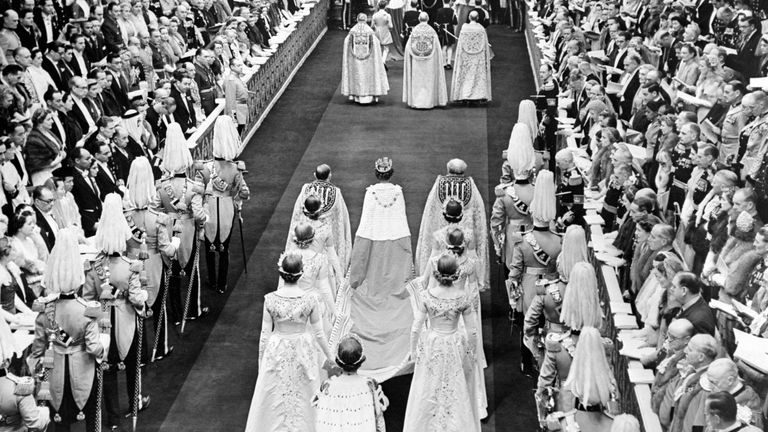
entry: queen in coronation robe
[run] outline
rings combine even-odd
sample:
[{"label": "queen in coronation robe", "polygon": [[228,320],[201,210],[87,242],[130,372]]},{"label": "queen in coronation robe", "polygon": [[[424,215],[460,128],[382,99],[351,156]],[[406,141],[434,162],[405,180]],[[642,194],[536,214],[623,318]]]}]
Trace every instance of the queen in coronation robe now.
[{"label": "queen in coronation robe", "polygon": [[341,300],[337,300],[337,321],[330,339],[333,344],[336,337],[352,331],[360,337],[369,359],[359,373],[374,378],[380,382],[398,374],[407,373],[410,365],[407,361],[413,313],[412,299],[405,285],[414,277],[410,232],[407,220],[402,187],[388,182],[393,172],[391,159],[385,157],[377,160],[375,166],[378,183],[367,188],[360,221],[353,249],[348,282],[340,291]]},{"label": "queen in coronation robe", "polygon": [[429,109],[447,104],[447,91],[442,54],[439,38],[436,32],[428,23],[429,16],[423,11],[419,16],[419,24],[414,27],[405,48],[404,61],[403,102],[412,108]]},{"label": "queen in coronation robe", "polygon": [[477,22],[478,13],[474,11],[469,14],[470,22],[464,25],[458,40],[454,73],[452,78],[451,101],[491,101],[491,71],[490,67],[491,53],[485,28]]},{"label": "queen in coronation robe", "polygon": [[423,274],[432,255],[435,233],[439,230],[447,227],[450,223],[444,215],[446,206],[458,202],[462,207],[462,215],[458,225],[464,230],[466,238],[471,238],[479,263],[477,267],[477,276],[480,286],[480,291],[486,290],[489,286],[488,226],[486,222],[485,205],[473,178],[465,175],[467,165],[462,159],[453,159],[447,163],[447,174],[438,176],[427,198],[422,217],[416,253],[416,267],[419,274]]},{"label": "queen in coronation robe", "polygon": [[352,27],[344,42],[342,73],[341,92],[351,100],[361,104],[369,104],[378,101],[378,97],[387,94],[389,90],[389,85],[381,52],[381,45],[373,30],[366,24],[367,16],[359,13],[356,25]]}]

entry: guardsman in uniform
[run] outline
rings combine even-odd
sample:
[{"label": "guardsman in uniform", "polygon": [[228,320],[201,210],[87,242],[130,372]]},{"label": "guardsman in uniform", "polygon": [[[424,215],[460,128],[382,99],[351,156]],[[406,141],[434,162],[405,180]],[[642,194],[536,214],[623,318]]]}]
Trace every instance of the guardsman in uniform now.
[{"label": "guardsman in uniform", "polygon": [[33,377],[21,377],[10,373],[7,369],[15,353],[15,348],[12,343],[13,339],[10,328],[4,319],[0,319],[0,431],[7,432],[46,431],[50,420],[50,415],[48,407],[38,407],[34,398],[35,383]]},{"label": "guardsman in uniform", "polygon": [[150,396],[143,397],[137,392],[141,387],[140,365],[142,361],[143,322],[149,309],[146,304],[148,297],[147,291],[142,285],[140,274],[143,266],[140,261],[126,257],[127,243],[133,236],[130,228],[124,216],[121,198],[117,194],[111,193],[105,199],[103,211],[95,237],[95,247],[100,251],[95,258],[87,261],[85,265],[86,279],[83,288],[83,295],[86,299],[100,302],[105,314],[104,321],[109,320],[111,327],[111,343],[107,353],[107,362],[104,366],[104,396],[108,425],[113,428],[119,427],[122,414],[119,403],[118,382],[118,371],[125,370],[128,400],[132,413],[134,405],[138,402],[138,411],[149,406]]},{"label": "guardsman in uniform", "polygon": [[168,216],[150,207],[159,200],[153,178],[153,170],[147,158],[139,157],[132,162],[128,178],[128,192],[124,200],[124,208],[125,216],[133,235],[128,241],[127,255],[132,259],[143,261],[142,278],[146,279],[146,287],[148,294],[147,304],[153,311],[155,335],[151,347],[151,361],[167,356],[174,349],[168,345],[168,289],[167,285],[171,279],[163,276],[165,269],[171,267],[164,265],[175,258],[180,242],[179,237],[172,237],[172,225]]},{"label": "guardsman in uniform", "polygon": [[493,242],[498,257],[505,265],[512,256],[512,249],[522,238],[522,232],[527,231],[533,227],[529,209],[530,204],[533,198],[533,187],[530,181],[531,173],[534,168],[535,158],[530,132],[527,125],[518,122],[514,127],[510,137],[506,164],[512,172],[513,182],[509,184],[501,184],[495,188],[496,200],[493,206],[490,221]]},{"label": "guardsman in uniform", "polygon": [[212,71],[210,66],[215,58],[212,51],[199,47],[196,53],[194,62],[195,70],[195,75],[194,79],[198,87],[201,106],[206,116],[210,115],[212,111],[216,108],[216,104],[215,100],[219,95],[220,91],[215,76]]},{"label": "guardsman in uniform", "polygon": [[[561,334],[569,330],[562,322],[560,315],[570,274],[574,265],[579,262],[588,262],[587,246],[585,233],[582,227],[573,225],[568,228],[563,238],[562,250],[557,259],[558,278],[553,280],[542,279],[536,283],[537,293],[525,314],[524,325],[524,342],[534,355],[540,366],[543,360],[542,341],[549,333]],[[541,322],[542,316],[545,320],[543,332],[541,330]]]},{"label": "guardsman in uniform", "polygon": [[96,389],[101,370],[97,370],[97,362],[101,361],[109,344],[108,329],[99,323],[103,313],[99,303],[85,300],[76,294],[84,282],[83,266],[78,248],[77,235],[71,228],[63,228],[57,234],[57,240],[49,258],[45,284],[48,290],[56,294],[37,299],[33,309],[41,311],[36,320],[35,337],[31,352],[30,364],[37,362],[37,366],[30,369],[45,368],[48,381],[41,383],[37,399],[49,401],[57,431],[69,431],[72,423],[85,419],[87,432],[100,430],[100,408],[101,396]]},{"label": "guardsman in uniform", "polygon": [[[193,161],[180,126],[176,123],[171,123],[168,128],[163,160],[161,165],[164,175],[157,189],[160,200],[159,209],[167,214],[170,220],[169,225],[173,227],[174,232],[178,231],[181,241],[174,260],[171,264],[170,299],[170,316],[177,325],[188,319],[194,319],[208,314],[208,308],[201,306],[199,267],[199,239],[203,225],[208,217],[204,203],[204,186],[202,182],[188,178],[188,172],[193,166]],[[185,328],[182,323],[182,333]]]},{"label": "guardsman in uniform", "polygon": [[421,221],[415,259],[417,271],[421,275],[429,261],[433,240],[433,233],[448,223],[442,214],[448,201],[455,200],[461,203],[463,210],[463,222],[465,237],[471,235],[480,264],[477,269],[482,291],[490,286],[489,274],[490,264],[488,253],[488,228],[483,199],[472,177],[466,175],[467,163],[460,159],[452,159],[447,164],[447,174],[438,176],[427,198]]},{"label": "guardsman in uniform", "polygon": [[742,104],[743,108],[755,116],[754,120],[747,124],[742,130],[740,134],[739,143],[738,160],[741,167],[741,178],[744,179],[748,177],[755,178],[767,149],[768,143],[768,95],[762,91],[755,91],[744,96]]},{"label": "guardsman in uniform", "polygon": [[[670,188],[669,197],[667,207],[668,211],[672,211],[676,214],[681,211],[687,192],[688,187],[687,183],[691,176],[695,163],[696,153],[694,149],[694,145],[697,141],[699,137],[697,131],[692,124],[686,124],[681,127],[679,141],[677,145],[670,151],[672,184]],[[674,208],[676,203],[678,208]]]},{"label": "guardsman in uniform", "polygon": [[[511,256],[507,261],[509,273],[506,285],[510,306],[513,312],[517,312],[517,321],[523,320],[523,314],[527,311],[537,293],[536,284],[539,279],[557,279],[556,261],[561,249],[561,239],[559,235],[550,231],[550,224],[556,215],[553,173],[547,170],[542,170],[537,177],[533,198],[530,208],[530,212],[533,222],[533,228],[522,233],[520,240],[514,245]],[[528,373],[532,372],[533,364],[533,358],[529,350],[521,344],[522,363],[521,369]],[[523,335],[521,330],[520,338],[522,343]]]},{"label": "guardsman in uniform", "polygon": [[[349,266],[351,257],[352,239],[348,208],[340,189],[331,182],[332,174],[331,167],[326,164],[321,164],[316,167],[314,176],[315,180],[303,185],[294,205],[286,248],[292,243],[294,226],[302,221],[306,221],[304,210],[306,210],[305,203],[308,197],[313,196],[319,199],[318,218],[323,221],[325,225],[329,227],[334,249],[340,263],[342,272],[346,273]],[[319,226],[315,226],[316,231]]]},{"label": "guardsman in uniform", "polygon": [[537,383],[536,397],[540,421],[549,413],[556,411],[568,411],[574,407],[573,395],[562,385],[569,376],[572,361],[582,328],[586,326],[600,327],[602,323],[602,313],[599,302],[597,287],[597,281],[594,269],[588,262],[580,262],[575,264],[571,271],[569,283],[564,295],[560,318],[567,331],[561,333],[551,332],[545,338],[545,350],[544,357]]},{"label": "guardsman in uniform", "polygon": [[683,204],[681,215],[681,220],[686,227],[691,224],[695,225],[696,215],[699,206],[712,188],[712,181],[714,177],[714,173],[712,172],[713,164],[717,159],[719,155],[717,148],[708,144],[699,144],[697,151],[697,155],[695,159],[696,167],[692,170],[691,175],[687,183],[687,192],[685,200]]},{"label": "guardsman in uniform", "polygon": [[402,38],[403,36],[403,46],[405,46],[412,31],[414,27],[419,24],[420,4],[419,0],[411,0],[410,3],[411,8],[404,12],[403,21]]},{"label": "guardsman in uniform", "polygon": [[584,327],[574,351],[572,366],[567,380],[563,383],[570,388],[575,399],[572,409],[561,409],[557,412],[552,413],[546,417],[545,428],[549,430],[604,432],[611,431],[614,415],[619,414],[619,407],[617,401],[617,385],[608,361],[606,351],[611,345],[606,345],[606,340],[601,337],[599,330],[593,327]]},{"label": "guardsman in uniform", "polygon": [[[242,203],[250,198],[250,192],[243,178],[245,167],[244,161],[235,161],[241,147],[240,137],[232,118],[228,116],[218,116],[214,127],[213,150],[214,160],[205,163],[202,172],[202,176],[206,185],[207,207],[208,219],[204,226],[206,259],[208,272],[209,287],[223,294],[226,290],[229,267],[229,247],[235,219],[242,215]],[[219,251],[218,275],[216,271],[216,251]]]},{"label": "guardsman in uniform", "polygon": [[569,149],[563,149],[558,151],[555,157],[556,162],[561,174],[556,193],[558,198],[557,217],[556,225],[559,232],[564,232],[567,227],[572,224],[583,225],[584,209],[584,200],[585,178],[575,164],[573,152]]},{"label": "guardsman in uniform", "polygon": [[617,218],[622,216],[626,210],[621,203],[625,190],[625,184],[629,179],[632,174],[630,166],[626,164],[615,166],[607,186],[602,208],[600,215],[605,222],[604,227],[605,232],[610,232],[616,229],[615,225]]}]

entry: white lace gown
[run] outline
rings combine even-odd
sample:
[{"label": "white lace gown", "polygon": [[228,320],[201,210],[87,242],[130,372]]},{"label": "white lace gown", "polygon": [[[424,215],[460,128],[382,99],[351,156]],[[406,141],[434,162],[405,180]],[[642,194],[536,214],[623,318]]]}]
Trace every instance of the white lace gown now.
[{"label": "white lace gown", "polygon": [[[479,285],[476,272],[477,262],[476,255],[472,256],[467,251],[458,258],[460,278],[454,282],[454,286],[461,286],[468,298],[473,299],[472,306],[477,331],[475,367],[474,374],[475,394],[479,419],[487,418],[487,395],[484,374],[484,370],[487,366],[487,362],[483,348],[482,323],[481,308],[479,293]],[[422,281],[427,281],[428,289],[437,286],[439,282],[431,275],[437,268],[437,262],[440,256],[436,254],[430,261],[429,272],[422,275]],[[463,315],[459,321],[459,331],[466,331]]]},{"label": "white lace gown", "polygon": [[386,408],[387,403],[380,387],[373,379],[357,375],[342,374],[331,378],[323,383],[313,402],[316,412],[316,432],[377,432],[377,419],[383,421],[382,413]]},{"label": "white lace gown", "polygon": [[409,395],[403,431],[408,432],[477,432],[481,430],[476,401],[475,370],[477,365],[475,356],[470,351],[466,332],[459,327],[460,316],[473,307],[475,299],[465,294],[454,299],[444,299],[436,297],[426,288],[419,289],[420,301],[426,310],[429,321],[428,329],[421,333],[415,359],[415,369]]},{"label": "white lace gown", "polygon": [[265,325],[274,324],[274,328],[266,338],[262,336],[260,351],[259,372],[245,430],[247,432],[311,432],[315,430],[315,412],[311,405],[312,398],[320,383],[319,377],[320,351],[314,338],[308,329],[309,318],[319,301],[315,293],[306,293],[300,297],[285,297],[273,292],[264,296],[265,312],[270,315],[265,320]]}]

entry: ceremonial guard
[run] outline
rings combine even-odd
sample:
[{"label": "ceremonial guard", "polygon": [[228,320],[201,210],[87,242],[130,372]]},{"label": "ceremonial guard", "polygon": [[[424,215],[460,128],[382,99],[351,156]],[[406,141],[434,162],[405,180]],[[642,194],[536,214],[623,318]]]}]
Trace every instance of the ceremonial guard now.
[{"label": "ceremonial guard", "polygon": [[49,408],[42,406],[37,406],[34,395],[35,383],[33,378],[17,376],[10,372],[8,368],[15,354],[16,349],[10,328],[4,319],[0,319],[0,430],[11,432],[38,431],[45,431],[50,421]]},{"label": "ceremonial guard", "polygon": [[54,294],[36,299],[35,309],[41,311],[35,322],[35,337],[32,347],[29,363],[46,378],[40,385],[38,400],[49,401],[57,431],[69,431],[72,423],[85,419],[87,432],[100,430],[101,396],[101,369],[97,367],[97,362],[101,362],[109,344],[108,324],[99,321],[103,314],[99,302],[85,300],[76,294],[84,282],[83,266],[79,252],[76,233],[68,227],[57,232],[57,240],[48,260],[45,284],[48,290]]},{"label": "ceremonial guard", "polygon": [[557,188],[556,194],[558,198],[557,216],[557,220],[556,224],[559,232],[564,232],[566,227],[572,224],[582,225],[584,214],[584,200],[585,178],[579,169],[575,166],[574,153],[568,148],[558,151],[555,158],[560,174],[560,181]]},{"label": "ceremonial guard", "polygon": [[[195,319],[208,313],[208,308],[201,305],[199,266],[199,243],[202,225],[208,218],[204,204],[204,185],[199,181],[188,178],[188,172],[193,166],[193,161],[180,126],[176,123],[171,123],[168,127],[163,159],[161,165],[164,175],[157,189],[160,200],[159,208],[168,215],[174,231],[178,231],[181,241],[176,254],[176,260],[165,264],[171,267],[170,298],[170,315],[175,324],[182,324],[181,330],[183,334],[185,320]],[[182,286],[187,286],[183,294],[185,303],[182,303]]]},{"label": "ceremonial guard", "polygon": [[[309,197],[313,197],[319,201],[318,210],[310,210],[318,215],[319,221],[329,228],[333,248],[338,257],[343,275],[349,267],[352,244],[352,240],[348,209],[340,189],[331,182],[332,174],[331,167],[325,163],[317,166],[314,174],[315,180],[302,186],[302,189],[294,205],[287,243],[289,246],[292,240],[293,229],[298,222],[306,219],[306,201]],[[314,223],[317,237],[318,227]]]},{"label": "ceremonial guard", "polygon": [[469,22],[462,27],[462,31],[458,39],[455,66],[455,70],[452,76],[450,101],[485,102],[492,100],[491,81],[491,52],[486,30],[478,21],[479,16],[477,10],[469,13]]},{"label": "ceremonial guard", "polygon": [[413,29],[405,47],[404,58],[403,101],[411,108],[430,109],[439,106],[445,106],[448,100],[445,75],[439,38],[435,30],[428,23],[429,17],[425,11],[419,15],[419,24]]},{"label": "ceremonial guard", "polygon": [[465,175],[468,166],[462,159],[453,159],[447,163],[447,174],[438,176],[427,198],[423,213],[420,227],[416,253],[416,266],[418,274],[423,274],[432,252],[433,238],[435,232],[449,223],[444,216],[448,201],[454,200],[461,204],[462,212],[462,225],[465,229],[465,237],[474,239],[474,248],[477,252],[480,265],[477,272],[481,292],[489,287],[489,261],[487,240],[488,236],[488,230],[483,199],[472,177]]},{"label": "ceremonial guard", "polygon": [[[231,117],[227,116],[219,116],[214,124],[213,149],[214,160],[206,162],[201,173],[205,183],[206,207],[208,218],[204,225],[206,261],[208,273],[209,287],[223,294],[227,289],[227,278],[229,271],[229,247],[235,220],[239,220],[242,232],[242,207],[243,201],[250,199],[250,192],[244,180],[245,162],[235,160],[242,146],[238,131]],[[216,266],[216,251],[219,253],[218,272]]]},{"label": "ceremonial guard", "polygon": [[756,178],[758,172],[763,158],[768,140],[768,97],[761,90],[744,96],[742,105],[746,105],[747,102],[752,103],[751,112],[755,114],[755,118],[742,129],[739,136],[739,140],[738,161],[741,167],[741,178]]},{"label": "ceremonial guard", "polygon": [[672,184],[669,190],[669,197],[667,206],[667,210],[678,214],[681,210],[687,193],[688,183],[695,165],[693,161],[696,154],[694,147],[695,139],[691,140],[687,135],[691,132],[683,132],[687,129],[692,128],[686,125],[681,128],[680,142],[670,151],[671,165]]},{"label": "ceremonial guard", "polygon": [[454,49],[454,45],[456,44],[455,27],[458,23],[452,4],[452,0],[445,0],[442,7],[438,9],[434,21],[440,42],[442,51],[445,69],[452,69],[452,64]]},{"label": "ceremonial guard", "polygon": [[[513,248],[512,254],[508,261],[509,274],[506,283],[510,306],[513,312],[517,312],[517,320],[522,320],[523,314],[527,311],[537,292],[536,285],[539,280],[557,278],[556,262],[561,249],[561,241],[560,236],[550,230],[550,224],[555,216],[555,201],[553,173],[543,169],[538,175],[530,208],[530,213],[533,220],[533,229],[522,233],[522,237]],[[531,372],[533,365],[531,353],[527,348],[521,345],[522,362],[521,369],[527,373]],[[522,331],[520,338],[522,343]]]},{"label": "ceremonial guard", "polygon": [[148,297],[147,291],[142,285],[146,283],[140,276],[143,267],[141,262],[126,257],[127,242],[134,236],[123,214],[122,202],[118,194],[110,193],[105,199],[102,216],[93,242],[99,253],[95,258],[87,261],[85,266],[86,274],[83,295],[86,299],[100,302],[105,313],[104,320],[109,322],[111,327],[111,340],[104,369],[104,396],[108,423],[113,429],[118,428],[123,413],[120,409],[118,387],[118,371],[126,370],[126,387],[130,409],[135,422],[137,411],[147,407],[150,400],[149,396],[141,397],[141,374],[143,330],[143,322],[149,309],[146,304]]},{"label": "ceremonial guard", "polygon": [[[558,279],[548,280],[543,279],[536,282],[537,292],[525,314],[524,325],[524,343],[530,349],[540,366],[544,356],[543,347],[543,341],[548,333],[560,334],[566,332],[567,328],[562,322],[560,314],[565,293],[571,271],[578,262],[589,262],[585,232],[582,227],[573,225],[567,229],[562,241],[562,250],[557,260]],[[541,325],[542,317],[545,321],[542,332]]]},{"label": "ceremonial guard", "polygon": [[128,178],[128,192],[124,198],[124,207],[125,217],[134,236],[128,240],[127,254],[131,259],[143,261],[142,271],[146,281],[146,288],[148,295],[147,304],[153,311],[155,336],[151,351],[151,362],[169,355],[173,348],[168,345],[168,289],[169,277],[163,277],[165,266],[164,262],[169,262],[175,258],[180,242],[179,237],[173,236],[173,226],[168,216],[150,207],[159,200],[154,183],[152,167],[146,157],[139,157],[132,162]]},{"label": "ceremonial guard", "polygon": [[[383,58],[381,43],[375,32],[367,24],[367,16],[362,12],[357,18],[357,23],[352,28],[344,41],[342,70],[341,93],[352,101],[362,104],[370,104],[378,101],[378,97],[388,94],[389,86],[384,63],[387,58]],[[391,38],[388,27],[381,30],[385,34]],[[386,11],[381,8],[380,12],[389,17]]]},{"label": "ceremonial guard", "polygon": [[569,388],[575,398],[573,409],[566,411],[562,410],[551,414],[546,419],[545,428],[550,430],[605,432],[612,431],[613,417],[619,413],[617,384],[607,358],[604,341],[601,337],[599,330],[593,327],[584,327],[575,349],[571,371],[563,386]]},{"label": "ceremonial guard", "polygon": [[599,302],[597,283],[595,272],[590,263],[580,262],[573,267],[565,293],[560,317],[568,330],[562,333],[553,332],[548,334],[545,340],[545,353],[537,383],[536,399],[538,415],[540,422],[544,422],[548,414],[558,411],[569,412],[575,405],[573,394],[568,387],[562,385],[570,375],[573,359],[582,329],[586,326],[600,328],[602,324],[602,313]]},{"label": "ceremonial guard", "polygon": [[507,264],[511,258],[514,245],[522,239],[522,233],[531,229],[533,225],[529,207],[533,198],[534,188],[530,181],[535,162],[534,150],[532,146],[531,134],[527,125],[518,122],[513,128],[506,153],[506,164],[511,170],[514,177],[512,182],[508,184],[501,184],[495,188],[496,200],[493,205],[490,223],[496,253],[502,263]]}]

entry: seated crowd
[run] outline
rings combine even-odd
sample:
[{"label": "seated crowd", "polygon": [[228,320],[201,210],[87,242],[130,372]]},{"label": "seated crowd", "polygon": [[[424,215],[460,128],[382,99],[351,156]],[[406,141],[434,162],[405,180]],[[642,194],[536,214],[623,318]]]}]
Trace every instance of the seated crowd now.
[{"label": "seated crowd", "polygon": [[[651,407],[664,429],[677,432],[764,429],[768,412],[768,363],[765,355],[768,333],[768,231],[763,222],[768,216],[768,92],[768,33],[764,32],[768,2],[743,0],[570,2],[558,0],[543,0],[529,3],[532,45],[538,46],[540,89],[534,100],[537,109],[535,145],[552,169],[579,173],[584,180],[581,193],[592,205],[585,211],[576,200],[559,222],[579,222],[591,212],[587,225],[600,225],[605,244],[593,244],[599,260],[616,268],[620,287],[641,329],[634,337],[642,340],[641,363],[655,372]],[[529,122],[521,105],[520,122]],[[539,398],[546,394],[540,385]]]}]

